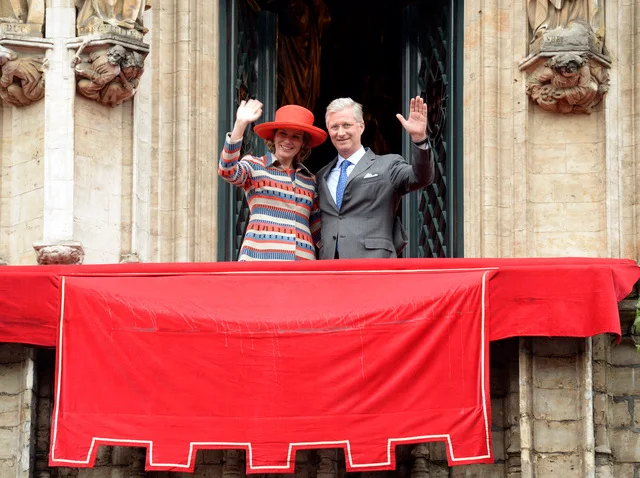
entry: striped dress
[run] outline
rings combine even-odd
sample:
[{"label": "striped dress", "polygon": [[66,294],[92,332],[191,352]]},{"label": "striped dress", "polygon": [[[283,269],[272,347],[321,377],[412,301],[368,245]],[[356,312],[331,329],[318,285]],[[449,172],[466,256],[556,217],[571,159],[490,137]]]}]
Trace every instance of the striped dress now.
[{"label": "striped dress", "polygon": [[250,217],[238,261],[271,260],[314,260],[316,256],[315,247],[320,242],[320,211],[315,177],[302,163],[296,163],[294,169],[286,170],[270,152],[262,157],[246,156],[240,159],[242,140],[232,144],[228,133],[220,159],[218,173],[223,179],[233,185],[243,187],[250,211]]}]

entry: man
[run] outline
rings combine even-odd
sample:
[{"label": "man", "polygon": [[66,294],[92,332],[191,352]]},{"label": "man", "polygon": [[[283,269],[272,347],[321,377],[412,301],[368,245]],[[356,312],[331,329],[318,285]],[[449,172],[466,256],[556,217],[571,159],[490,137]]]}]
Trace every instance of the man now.
[{"label": "man", "polygon": [[427,108],[421,96],[410,101],[410,112],[408,120],[398,113],[398,119],[413,141],[411,166],[399,155],[376,155],[368,148],[362,148],[361,139],[364,128],[362,106],[349,98],[335,99],[327,108],[325,119],[330,138],[339,156],[318,172],[317,178],[322,216],[322,241],[319,255],[320,259],[349,258],[395,258],[406,244],[406,235],[400,222],[396,220],[396,212],[403,195],[430,184],[435,174],[433,161],[427,138]]}]

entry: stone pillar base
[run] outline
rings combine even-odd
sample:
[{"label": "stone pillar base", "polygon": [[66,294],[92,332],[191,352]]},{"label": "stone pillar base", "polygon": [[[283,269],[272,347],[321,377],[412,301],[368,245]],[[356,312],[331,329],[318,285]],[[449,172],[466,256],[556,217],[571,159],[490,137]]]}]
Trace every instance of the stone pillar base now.
[{"label": "stone pillar base", "polygon": [[35,242],[33,246],[37,256],[37,261],[39,265],[78,265],[83,263],[84,257],[84,251],[81,243],[73,241],[47,242]]}]

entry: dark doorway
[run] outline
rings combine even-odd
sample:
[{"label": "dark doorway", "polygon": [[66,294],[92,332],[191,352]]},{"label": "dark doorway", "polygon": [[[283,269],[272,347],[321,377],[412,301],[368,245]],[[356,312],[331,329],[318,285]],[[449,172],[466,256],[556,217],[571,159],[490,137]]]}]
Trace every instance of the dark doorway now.
[{"label": "dark doorway", "polygon": [[[434,184],[405,197],[399,214],[408,230],[409,244],[405,251],[405,257],[458,257],[462,256],[462,52],[462,0],[227,0],[220,15],[222,36],[221,65],[226,65],[220,84],[221,109],[220,116],[221,132],[229,131],[239,99],[256,96],[265,104],[263,119],[267,121],[274,117],[276,107],[295,102],[313,110],[317,127],[325,128],[324,114],[327,104],[335,98],[348,96],[364,105],[365,127],[362,143],[378,154],[399,153],[406,158],[411,144],[395,115],[407,113],[409,98],[418,94],[424,97],[429,107],[429,134],[436,163],[436,179]],[[219,190],[219,259],[234,260],[241,244],[249,213],[241,191],[221,182]],[[322,146],[315,149],[306,164],[315,173],[335,157],[336,151],[328,139]],[[251,131],[247,131],[243,147],[248,154],[264,155],[264,145]]]},{"label": "dark doorway", "polygon": [[[365,130],[362,140],[364,146],[370,148],[377,154],[402,153],[402,129],[395,115],[402,112],[402,55],[403,51],[402,18],[403,2],[382,0],[325,0],[331,19],[323,40],[320,91],[314,112],[317,126],[325,128],[324,118],[326,106],[335,98],[350,97],[363,105],[365,120]],[[325,144],[315,150],[309,160],[308,166],[315,171],[335,157],[336,152],[328,139]]]}]

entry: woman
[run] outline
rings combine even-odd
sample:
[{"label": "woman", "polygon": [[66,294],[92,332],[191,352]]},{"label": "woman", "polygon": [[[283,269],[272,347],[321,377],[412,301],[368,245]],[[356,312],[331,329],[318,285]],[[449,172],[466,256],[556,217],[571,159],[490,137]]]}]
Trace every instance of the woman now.
[{"label": "woman", "polygon": [[265,141],[270,152],[262,157],[246,156],[240,159],[240,151],[245,128],[262,116],[262,104],[257,100],[252,99],[240,102],[233,130],[227,137],[220,159],[218,174],[226,181],[244,189],[251,213],[238,261],[265,260],[312,260],[316,258],[316,248],[320,239],[320,216],[315,176],[301,163],[310,155],[310,149],[323,143],[327,137],[327,133],[313,125],[314,118],[312,112],[298,105],[283,106],[276,111],[275,121],[256,125],[253,130]]}]

